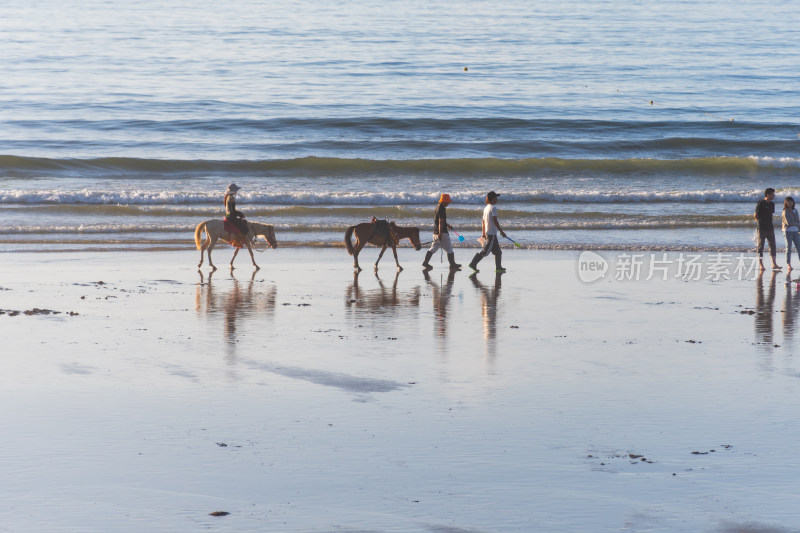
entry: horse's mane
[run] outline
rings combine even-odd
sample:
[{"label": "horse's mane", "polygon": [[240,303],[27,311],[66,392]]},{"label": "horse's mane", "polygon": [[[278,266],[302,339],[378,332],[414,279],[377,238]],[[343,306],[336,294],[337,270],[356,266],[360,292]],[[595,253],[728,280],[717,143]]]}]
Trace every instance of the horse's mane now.
[{"label": "horse's mane", "polygon": [[398,245],[400,240],[404,238],[408,238],[410,239],[414,236],[419,237],[419,233],[420,231],[418,227],[406,226],[400,226],[396,225],[394,221],[389,223],[391,231],[390,232],[394,241],[395,241],[395,245]]},{"label": "horse's mane", "polygon": [[407,226],[399,226],[394,223],[395,222],[390,222],[390,226],[391,226],[393,230],[396,230],[404,234],[408,234],[416,232],[419,232],[419,228],[415,227]]},{"label": "horse's mane", "polygon": [[271,234],[274,238],[274,227],[273,225],[247,220],[253,234],[267,235]]},{"label": "horse's mane", "polygon": [[248,221],[248,222],[254,229],[265,230],[269,230],[270,227],[274,227],[271,225],[265,224],[258,222],[252,221]]}]

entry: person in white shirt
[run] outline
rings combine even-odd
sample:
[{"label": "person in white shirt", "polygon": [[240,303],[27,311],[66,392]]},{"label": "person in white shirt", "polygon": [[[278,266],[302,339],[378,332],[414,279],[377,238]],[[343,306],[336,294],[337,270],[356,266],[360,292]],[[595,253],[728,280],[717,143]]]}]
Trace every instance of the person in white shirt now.
[{"label": "person in white shirt", "polygon": [[498,220],[496,204],[499,196],[495,191],[490,191],[486,196],[486,206],[483,211],[482,230],[483,247],[481,251],[476,254],[468,266],[477,273],[477,264],[491,252],[495,257],[496,272],[502,273],[506,271],[502,266],[502,252],[497,238],[498,231],[503,237],[507,237]]},{"label": "person in white shirt", "polygon": [[790,263],[793,244],[800,258],[800,217],[795,207],[795,200],[791,197],[786,197],[784,203],[782,214],[782,231],[783,229],[786,245],[786,259],[787,271],[791,271],[792,267]]}]

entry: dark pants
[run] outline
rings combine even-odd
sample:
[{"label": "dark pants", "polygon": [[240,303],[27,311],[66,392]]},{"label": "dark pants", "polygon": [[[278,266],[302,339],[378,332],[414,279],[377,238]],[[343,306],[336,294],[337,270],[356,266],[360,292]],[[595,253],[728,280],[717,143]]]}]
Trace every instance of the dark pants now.
[{"label": "dark pants", "polygon": [[763,257],[764,245],[764,240],[768,241],[771,255],[773,259],[775,258],[777,253],[776,242],[774,231],[774,227],[763,228],[759,226],[757,234],[757,243],[758,241],[757,252],[759,257]]},{"label": "dark pants", "polygon": [[491,253],[495,255],[495,261],[497,269],[501,267],[501,259],[502,251],[499,244],[498,236],[496,235],[487,235],[487,238],[481,251],[475,255],[471,263],[473,266],[477,265],[479,261]]}]

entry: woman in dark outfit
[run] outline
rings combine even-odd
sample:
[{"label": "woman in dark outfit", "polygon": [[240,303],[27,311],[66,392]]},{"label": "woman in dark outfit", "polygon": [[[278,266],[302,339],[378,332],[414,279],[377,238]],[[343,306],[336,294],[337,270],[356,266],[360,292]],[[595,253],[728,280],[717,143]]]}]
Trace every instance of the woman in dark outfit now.
[{"label": "woman in dark outfit", "polygon": [[241,189],[235,183],[231,183],[226,190],[224,198],[225,212],[225,220],[235,225],[242,233],[244,235],[248,233],[248,229],[244,214],[236,209],[236,204],[235,195]]}]

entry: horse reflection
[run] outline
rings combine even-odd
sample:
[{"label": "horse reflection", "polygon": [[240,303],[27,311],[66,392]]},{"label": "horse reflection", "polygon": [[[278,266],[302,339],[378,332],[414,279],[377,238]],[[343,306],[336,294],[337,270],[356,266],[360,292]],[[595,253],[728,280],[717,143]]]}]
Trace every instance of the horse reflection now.
[{"label": "horse reflection", "polygon": [[432,287],[433,299],[433,305],[435,320],[435,333],[440,339],[445,339],[447,335],[447,310],[452,294],[452,290],[457,270],[450,269],[445,282],[438,284],[432,280],[428,270],[424,270],[423,275],[427,283]]},{"label": "horse reflection", "polygon": [[203,272],[199,271],[200,282],[197,286],[195,299],[196,311],[214,318],[218,315],[222,317],[224,337],[229,346],[233,347],[236,342],[241,320],[255,315],[273,317],[277,295],[277,286],[270,285],[261,290],[256,290],[255,274],[258,272],[254,270],[248,281],[238,281],[232,271],[229,276],[233,283],[224,289],[216,287],[217,283],[213,282],[214,271],[208,273],[208,280],[205,281]]},{"label": "horse reflection", "polygon": [[345,296],[345,307],[355,311],[367,311],[380,314],[395,314],[404,308],[419,308],[421,294],[420,287],[416,286],[407,291],[398,291],[398,282],[400,274],[399,269],[395,274],[391,286],[387,286],[376,271],[374,275],[378,283],[378,287],[373,289],[364,289],[360,287],[359,282],[360,271],[354,271],[353,282],[348,286]]}]

